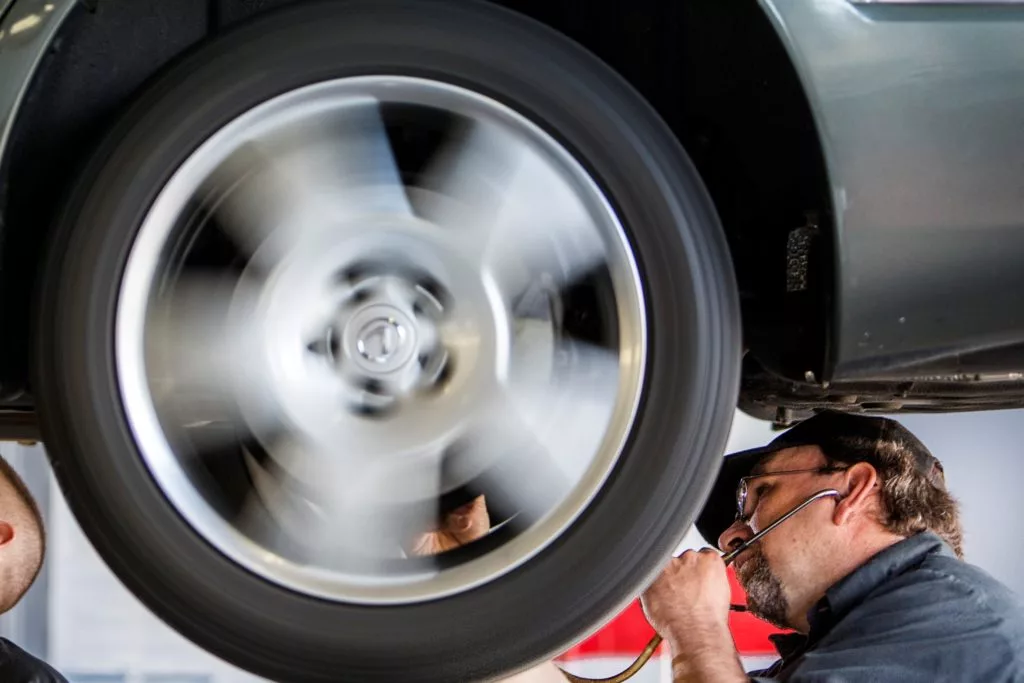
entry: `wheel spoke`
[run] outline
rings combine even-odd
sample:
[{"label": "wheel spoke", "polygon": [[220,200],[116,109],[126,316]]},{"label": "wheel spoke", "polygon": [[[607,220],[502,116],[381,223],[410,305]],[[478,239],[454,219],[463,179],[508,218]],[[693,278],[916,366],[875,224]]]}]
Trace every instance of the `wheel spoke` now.
[{"label": "wheel spoke", "polygon": [[427,174],[425,183],[432,191],[416,193],[416,210],[429,220],[456,232],[460,246],[471,254],[502,286],[502,290],[510,295],[520,292],[541,272],[549,274],[558,283],[569,282],[603,262],[606,256],[606,248],[591,213],[580,197],[580,193],[557,169],[557,161],[493,125],[477,123],[441,151]]},{"label": "wheel spoke", "polygon": [[[277,525],[279,536],[273,539],[278,547],[301,547],[304,555],[319,565],[360,564],[363,570],[373,569],[375,563],[401,558],[413,538],[431,529],[436,522],[441,473],[436,460],[364,459],[293,436],[277,441],[271,448],[271,466],[260,466],[252,459],[250,466],[260,508],[266,510]],[[245,513],[257,517],[254,506]]]},{"label": "wheel spoke", "polygon": [[615,354],[595,346],[563,341],[557,347],[557,353],[571,358],[572,371],[551,375],[551,363],[546,367],[533,360],[523,364],[522,372],[516,371],[502,390],[497,391],[475,425],[449,453],[445,461],[446,475],[455,479],[475,478],[480,484],[480,489],[506,511],[515,511],[529,520],[539,519],[561,501],[582,479],[600,448],[616,399],[617,365]]},{"label": "wheel spoke", "polygon": [[323,510],[273,462],[267,461],[259,462],[247,453],[246,464],[252,488],[244,502],[238,517],[239,524],[270,551],[319,566],[324,566],[326,560],[334,557],[334,550],[323,542],[328,538],[329,521]]},{"label": "wheel spoke", "polygon": [[541,518],[555,506],[570,490],[571,483],[559,466],[556,453],[551,452],[523,420],[509,408],[480,422],[448,450],[445,461],[445,475],[455,480],[473,480],[475,489],[487,496],[489,507],[500,517],[517,516],[520,521],[529,524]]},{"label": "wheel spoke", "polygon": [[[248,323],[249,314],[255,305],[256,290],[244,281],[236,281],[192,274],[174,283],[173,289],[150,309],[147,321],[146,345],[147,369],[155,401],[164,419],[183,429],[208,426],[212,422],[237,422],[240,409],[240,397],[245,397],[251,416],[258,418],[250,426],[259,428],[261,415],[270,420],[276,409],[262,402],[269,396],[264,381],[263,362],[253,342],[254,337]],[[209,434],[229,434],[230,430],[208,430]]]},{"label": "wheel spoke", "polygon": [[619,367],[617,354],[611,350],[572,340],[559,340],[554,345],[547,369],[525,343],[513,347],[512,366],[508,392],[525,425],[555,458],[559,467],[574,483],[578,482],[600,449],[618,398]]},{"label": "wheel spoke", "polygon": [[234,155],[223,167],[217,177],[219,185],[232,187],[216,209],[218,220],[239,244],[264,266],[273,266],[310,232],[331,229],[357,219],[385,215],[409,215],[411,211],[376,99],[365,98],[349,106],[333,118],[321,117],[289,133],[250,144],[247,153]]}]

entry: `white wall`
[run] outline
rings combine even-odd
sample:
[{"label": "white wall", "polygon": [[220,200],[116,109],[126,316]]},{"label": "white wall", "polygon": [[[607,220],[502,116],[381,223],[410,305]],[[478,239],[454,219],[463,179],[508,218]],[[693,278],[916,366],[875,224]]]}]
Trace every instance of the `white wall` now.
[{"label": "white wall", "polygon": [[[182,683],[204,683],[202,678],[190,680],[186,675],[207,675],[209,683],[250,683],[261,679],[246,674],[202,651],[156,618],[124,588],[92,548],[60,495],[55,495],[51,504],[50,577],[50,662],[72,680],[79,674],[125,673],[127,683],[146,683],[157,676],[180,674]],[[161,683],[180,683],[171,679],[162,679]]]}]

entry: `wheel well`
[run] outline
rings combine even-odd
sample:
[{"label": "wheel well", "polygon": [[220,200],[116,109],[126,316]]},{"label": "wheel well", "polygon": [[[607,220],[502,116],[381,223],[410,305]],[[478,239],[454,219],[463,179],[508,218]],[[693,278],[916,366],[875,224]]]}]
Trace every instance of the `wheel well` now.
[{"label": "wheel well", "polygon": [[0,399],[9,403],[25,403],[30,358],[31,312],[42,252],[59,206],[98,140],[139,87],[161,66],[207,34],[208,11],[205,0],[101,0],[74,8],[41,63],[16,120],[3,169],[3,248],[0,252],[0,328],[7,333],[0,336]]},{"label": "wheel well", "polygon": [[502,4],[534,17],[583,44],[624,76],[672,127],[699,172],[713,200],[728,237],[740,289],[746,349],[745,372],[771,376],[799,381],[828,379],[830,315],[833,288],[832,213],[827,173],[816,125],[802,85],[781,40],[757,0],[681,0],[677,2],[642,0],[611,4],[600,13],[587,13],[588,0],[499,0]]},{"label": "wheel well", "polygon": [[[676,132],[708,188],[728,236],[740,286],[749,370],[801,380],[810,372],[820,379],[827,373],[828,310],[831,293],[830,205],[825,168],[812,115],[785,49],[756,0],[690,0],[675,2],[644,0],[610,4],[597,14],[588,0],[494,0],[542,21],[588,47],[635,86]],[[83,5],[74,11],[36,76],[18,120],[4,167],[3,248],[0,254],[0,328],[8,332],[0,337],[0,401],[26,401],[32,297],[41,251],[59,203],[99,137],[147,79],[184,50],[233,23],[273,7],[301,0],[99,0],[91,11]]]}]

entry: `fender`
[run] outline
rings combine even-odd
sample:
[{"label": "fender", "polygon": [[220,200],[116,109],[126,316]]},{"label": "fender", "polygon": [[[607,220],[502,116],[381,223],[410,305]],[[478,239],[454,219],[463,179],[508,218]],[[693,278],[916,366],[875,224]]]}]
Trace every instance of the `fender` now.
[{"label": "fender", "polygon": [[944,0],[938,3],[903,0],[759,0],[789,52],[811,107],[827,165],[834,211],[832,339],[824,381],[955,375],[970,369],[985,374],[984,357],[999,353],[997,368],[1024,368],[1024,271],[1019,266],[1024,247],[1024,121],[1024,3],[1019,0]]},{"label": "fender", "polygon": [[0,0],[0,159],[5,159],[12,129],[26,92],[39,64],[61,26],[79,0]]}]

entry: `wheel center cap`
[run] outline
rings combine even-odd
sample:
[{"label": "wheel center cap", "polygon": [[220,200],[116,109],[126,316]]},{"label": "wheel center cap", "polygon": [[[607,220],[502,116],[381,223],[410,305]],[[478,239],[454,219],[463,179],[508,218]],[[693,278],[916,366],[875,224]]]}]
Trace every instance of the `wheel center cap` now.
[{"label": "wheel center cap", "polygon": [[366,360],[376,364],[385,365],[395,356],[400,354],[403,346],[408,340],[408,332],[396,318],[386,317],[380,317],[372,320],[364,325],[357,334],[356,347],[360,355]]},{"label": "wheel center cap", "polygon": [[398,307],[383,303],[375,303],[358,310],[344,322],[344,343],[347,355],[364,374],[376,376],[394,372],[406,366],[417,354],[418,335],[413,317]]}]

